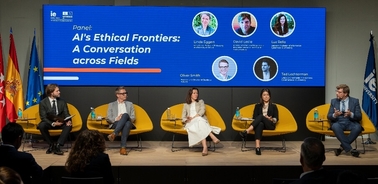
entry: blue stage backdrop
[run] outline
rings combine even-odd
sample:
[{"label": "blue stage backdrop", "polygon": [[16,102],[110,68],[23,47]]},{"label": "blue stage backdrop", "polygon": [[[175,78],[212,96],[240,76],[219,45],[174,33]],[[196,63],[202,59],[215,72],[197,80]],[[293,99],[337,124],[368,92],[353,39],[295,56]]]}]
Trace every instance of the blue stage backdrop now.
[{"label": "blue stage backdrop", "polygon": [[312,86],[321,87],[325,85],[325,8],[230,8],[208,7],[147,7],[125,6],[69,6],[43,5],[44,49],[44,84],[55,82],[61,85],[78,86],[116,86],[120,85],[135,86],[219,86],[223,87],[278,86]]}]

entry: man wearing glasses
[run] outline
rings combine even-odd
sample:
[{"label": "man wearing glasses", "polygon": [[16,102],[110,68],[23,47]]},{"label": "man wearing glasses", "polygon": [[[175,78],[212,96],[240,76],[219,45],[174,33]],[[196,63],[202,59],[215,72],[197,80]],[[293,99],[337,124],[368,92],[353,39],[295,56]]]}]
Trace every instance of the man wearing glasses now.
[{"label": "man wearing glasses", "polygon": [[121,132],[121,143],[120,154],[123,155],[127,155],[126,144],[128,135],[129,135],[131,129],[135,129],[135,125],[133,123],[135,120],[135,113],[133,105],[133,103],[129,101],[126,101],[128,94],[125,87],[121,86],[116,88],[115,92],[117,99],[116,101],[109,103],[108,109],[107,112],[107,120],[109,124],[109,128],[114,129],[114,131],[112,134],[108,135],[108,137],[110,141],[114,141],[115,137]]},{"label": "man wearing glasses", "polygon": [[[360,123],[362,116],[359,100],[355,98],[349,96],[350,91],[349,87],[345,84],[341,84],[336,87],[336,98],[332,99],[330,104],[330,108],[328,112],[327,118],[331,121],[331,128],[337,138],[341,142],[340,147],[334,151],[336,156],[338,156],[344,151],[349,155],[351,155],[355,157],[359,157],[359,152],[355,149],[352,148],[351,143],[358,137],[362,130]],[[344,132],[345,130],[349,130],[350,134],[345,136]]]},{"label": "man wearing glasses", "polygon": [[229,65],[228,61],[224,59],[220,60],[218,64],[219,70],[219,74],[215,76],[220,80],[223,81],[227,81],[231,79],[232,78],[231,76],[226,73],[228,73]]}]

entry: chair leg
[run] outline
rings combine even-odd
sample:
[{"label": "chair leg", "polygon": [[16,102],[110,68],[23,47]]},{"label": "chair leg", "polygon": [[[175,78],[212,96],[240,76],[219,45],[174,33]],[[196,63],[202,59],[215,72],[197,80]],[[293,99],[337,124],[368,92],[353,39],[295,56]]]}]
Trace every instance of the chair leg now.
[{"label": "chair leg", "polygon": [[242,136],[242,141],[241,150],[242,152],[249,151],[252,149],[247,148],[246,144],[247,142],[247,137],[248,133],[244,138]]},{"label": "chair leg", "polygon": [[215,152],[216,146],[215,148],[215,143],[211,140],[207,140],[209,146],[208,147],[209,150]]},{"label": "chair leg", "polygon": [[[365,146],[364,142],[363,135],[361,135],[362,140],[363,150],[362,154],[365,154]],[[357,143],[356,142],[356,144],[357,144]]]},{"label": "chair leg", "polygon": [[142,151],[142,143],[141,136],[138,135],[140,134],[136,134],[137,138],[137,145],[136,150],[140,152]]},{"label": "chair leg", "polygon": [[285,154],[286,150],[286,144],[284,135],[282,135],[282,152],[284,152]]},{"label": "chair leg", "polygon": [[173,132],[173,135],[171,147],[171,151],[174,152],[179,150],[174,150],[174,145],[175,135]]},{"label": "chair leg", "polygon": [[24,149],[26,141],[25,142],[27,133],[24,133],[23,141],[23,145],[22,150],[24,153]]}]

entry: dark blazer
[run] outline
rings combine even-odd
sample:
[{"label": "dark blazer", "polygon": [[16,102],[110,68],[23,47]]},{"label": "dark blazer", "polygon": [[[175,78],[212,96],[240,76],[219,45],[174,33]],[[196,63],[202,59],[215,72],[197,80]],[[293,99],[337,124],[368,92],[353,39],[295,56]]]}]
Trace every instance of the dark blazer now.
[{"label": "dark blazer", "polygon": [[306,174],[299,179],[291,183],[294,184],[335,184],[337,180],[338,175],[338,171],[329,171],[325,169],[322,169]]},{"label": "dark blazer", "polygon": [[[267,115],[273,117],[271,118],[276,118],[277,122],[278,122],[279,118],[278,120],[278,109],[276,105],[277,104],[271,103],[269,103]],[[264,105],[260,103],[257,103],[255,106],[252,119],[256,119],[256,117],[264,113],[262,111]]]},{"label": "dark blazer", "polygon": [[[24,183],[24,184],[37,183],[42,183],[43,171],[41,166],[37,164],[34,158],[31,154],[23,152],[19,152],[16,148],[10,145],[3,145],[1,146],[0,147],[0,166],[5,166],[10,168],[14,170],[18,173],[19,173]],[[31,178],[32,176],[33,180],[31,180],[30,176]]]},{"label": "dark blazer", "polygon": [[[349,102],[348,106],[349,110],[354,114],[354,117],[353,118],[349,117],[349,119],[351,122],[355,122],[359,123],[361,121],[362,117],[361,108],[359,102],[359,101],[357,98],[349,97]],[[332,99],[330,104],[330,108],[328,112],[327,118],[332,122],[330,123],[334,123],[338,121],[339,117],[333,118],[334,109],[340,110],[340,100],[336,98],[335,98],[333,99]]]},{"label": "dark blazer", "polygon": [[[42,122],[46,122],[50,124],[50,125],[54,122],[47,118],[49,113],[53,113],[53,110],[50,101],[48,97],[47,97],[40,101],[39,106],[39,114]],[[67,104],[66,102],[59,98],[57,99],[56,100],[56,105],[58,110],[58,114],[57,116],[64,118],[70,116]]]},{"label": "dark blazer", "polygon": [[[256,75],[262,80],[264,80],[263,77],[263,73],[261,69],[262,68],[257,68],[255,71]],[[275,73],[275,72],[270,71],[270,75],[269,79],[272,79]]]},{"label": "dark blazer", "polygon": [[239,28],[235,31],[240,35],[250,35],[252,32],[253,34],[253,32],[255,29],[255,27],[250,26],[250,27],[246,34],[244,34],[242,30],[240,29],[242,28]]},{"label": "dark blazer", "polygon": [[84,172],[75,172],[71,173],[72,178],[73,177],[103,177],[103,179],[104,183],[109,184],[107,183],[112,184],[114,183],[114,179],[111,166],[110,160],[108,154],[102,153],[101,153],[94,158],[92,158],[92,159],[88,165],[84,168]]}]

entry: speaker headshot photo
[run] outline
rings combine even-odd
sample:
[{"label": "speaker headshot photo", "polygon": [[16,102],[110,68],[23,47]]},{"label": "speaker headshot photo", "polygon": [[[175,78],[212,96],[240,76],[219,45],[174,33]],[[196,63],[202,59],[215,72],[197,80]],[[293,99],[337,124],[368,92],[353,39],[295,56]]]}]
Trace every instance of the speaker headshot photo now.
[{"label": "speaker headshot photo", "polygon": [[220,81],[228,81],[232,79],[233,79],[237,72],[237,66],[235,60],[228,56],[220,56],[222,57],[218,57],[213,63],[212,68],[212,72],[215,77],[216,78]]},{"label": "speaker headshot photo", "polygon": [[248,12],[240,12],[233,18],[232,27],[233,30],[238,36],[243,37],[248,37],[252,35],[255,31],[257,27],[257,21],[253,14],[252,14]]},{"label": "speaker headshot photo", "polygon": [[271,57],[267,56],[262,56],[256,60],[253,66],[253,70],[254,74],[260,81],[264,81],[265,82],[270,81],[275,78],[278,72],[278,65],[276,61]]},{"label": "speaker headshot photo", "polygon": [[278,12],[272,17],[271,22],[271,29],[274,34],[279,37],[287,37],[291,35],[294,32],[295,28],[295,21],[292,15],[286,12]]},{"label": "speaker headshot photo", "polygon": [[196,15],[193,19],[193,23],[192,24],[194,32],[198,35],[202,37],[208,37],[214,34],[216,31],[218,24],[216,17],[211,13],[209,12],[204,11],[197,14]]}]

